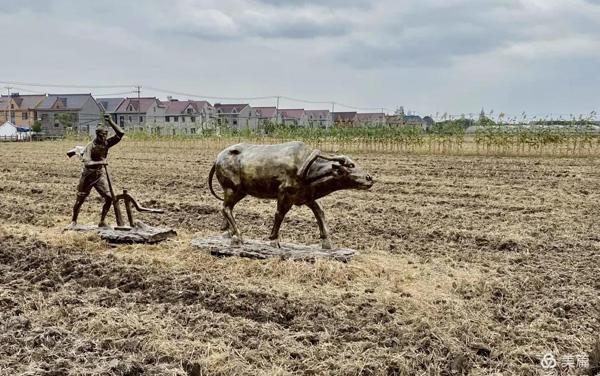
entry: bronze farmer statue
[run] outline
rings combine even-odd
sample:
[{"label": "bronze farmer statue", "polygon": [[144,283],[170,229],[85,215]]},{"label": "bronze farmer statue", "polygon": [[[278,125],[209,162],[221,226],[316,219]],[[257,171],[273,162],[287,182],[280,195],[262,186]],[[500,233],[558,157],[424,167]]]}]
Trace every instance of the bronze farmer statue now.
[{"label": "bronze farmer statue", "polygon": [[105,115],[104,120],[111,126],[116,134],[108,139],[108,130],[99,124],[96,133],[95,139],[80,150],[76,152],[72,151],[67,154],[70,156],[79,153],[84,166],[77,189],[77,198],[73,208],[72,221],[69,227],[74,228],[76,225],[79,212],[82,205],[93,187],[104,199],[99,227],[108,227],[106,223],[106,216],[113,202],[113,198],[104,171],[107,164],[107,156],[109,148],[119,143],[124,134],[124,132],[117,124],[113,122],[109,115]]},{"label": "bronze farmer statue", "polygon": [[[293,205],[306,205],[313,211],[319,227],[322,249],[332,249],[322,207],[316,200],[338,190],[349,189],[368,189],[374,184],[371,176],[362,170],[349,158],[345,156],[327,157],[302,142],[289,142],[283,144],[265,145],[237,144],[224,149],[218,156],[210,172],[208,180],[210,190],[213,195],[224,202],[222,212],[225,218],[223,229],[228,231],[228,235],[232,235],[232,243],[241,243],[241,235],[232,213],[234,206],[247,195],[261,198],[277,200],[277,209],[270,239],[273,246],[279,247],[279,230],[285,216]],[[212,180],[215,173],[224,193],[224,198],[217,197],[212,186]]]}]

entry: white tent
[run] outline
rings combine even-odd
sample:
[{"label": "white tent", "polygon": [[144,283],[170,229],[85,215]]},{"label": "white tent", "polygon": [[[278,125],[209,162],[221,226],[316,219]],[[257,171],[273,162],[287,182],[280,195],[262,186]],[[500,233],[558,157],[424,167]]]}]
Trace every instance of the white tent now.
[{"label": "white tent", "polygon": [[14,125],[9,121],[8,121],[1,125],[0,126],[0,141],[11,141],[28,139],[31,135],[31,130],[28,128],[20,128]]}]

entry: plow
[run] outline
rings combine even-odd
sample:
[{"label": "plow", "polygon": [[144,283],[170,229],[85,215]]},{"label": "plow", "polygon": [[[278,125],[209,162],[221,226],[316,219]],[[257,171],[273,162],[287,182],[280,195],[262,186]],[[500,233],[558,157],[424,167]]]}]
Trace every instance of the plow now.
[{"label": "plow", "polygon": [[[114,212],[117,225],[113,228],[97,228],[100,237],[112,243],[156,243],[167,239],[176,236],[176,232],[169,228],[164,228],[154,227],[134,219],[134,208],[137,212],[144,213],[148,213],[163,214],[164,210],[157,208],[146,208],[139,204],[127,189],[123,189],[122,193],[118,195],[115,194],[107,165],[103,165],[105,173],[112,199],[112,205]],[[127,219],[127,223],[125,223],[121,209],[121,202],[124,204]]]}]

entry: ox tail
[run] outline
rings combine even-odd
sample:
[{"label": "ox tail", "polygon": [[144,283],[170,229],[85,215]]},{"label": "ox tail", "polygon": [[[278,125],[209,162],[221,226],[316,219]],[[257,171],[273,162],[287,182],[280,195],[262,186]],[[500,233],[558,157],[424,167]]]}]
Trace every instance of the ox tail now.
[{"label": "ox tail", "polygon": [[218,196],[215,192],[212,185],[213,178],[216,168],[216,162],[212,167],[209,173],[208,180],[208,184],[211,194],[216,198],[221,201],[224,201],[224,199]]}]

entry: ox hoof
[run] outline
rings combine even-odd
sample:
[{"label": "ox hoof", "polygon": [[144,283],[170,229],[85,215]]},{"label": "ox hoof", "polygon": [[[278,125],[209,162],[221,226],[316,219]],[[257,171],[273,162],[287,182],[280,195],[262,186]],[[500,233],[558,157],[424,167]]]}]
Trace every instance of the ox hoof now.
[{"label": "ox hoof", "polygon": [[73,230],[77,229],[77,223],[75,222],[71,222],[69,225],[64,228],[64,230]]},{"label": "ox hoof", "polygon": [[280,245],[279,240],[271,240],[270,243],[271,247],[277,248],[281,248]]},{"label": "ox hoof", "polygon": [[333,249],[332,243],[331,243],[329,239],[321,239],[321,248],[327,250],[329,250]]}]

